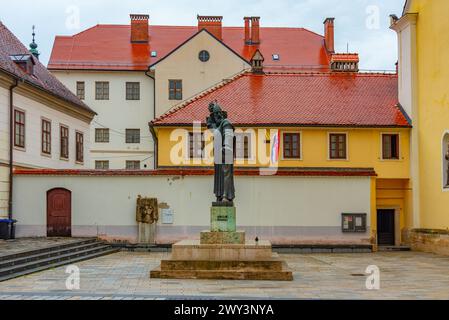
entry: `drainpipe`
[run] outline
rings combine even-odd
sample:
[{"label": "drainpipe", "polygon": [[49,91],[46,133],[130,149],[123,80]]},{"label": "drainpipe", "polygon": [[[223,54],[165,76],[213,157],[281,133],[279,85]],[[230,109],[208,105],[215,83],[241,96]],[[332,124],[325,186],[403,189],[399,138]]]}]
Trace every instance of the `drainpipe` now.
[{"label": "drainpipe", "polygon": [[[153,80],[153,119],[157,118],[156,117],[156,92],[155,77],[151,76],[150,73],[150,67],[147,67],[149,68],[145,71],[145,75]],[[158,156],[157,149],[158,145],[157,141],[157,137],[153,127],[150,124],[150,131],[153,138],[154,146],[154,168],[157,169],[158,165]]]},{"label": "drainpipe", "polygon": [[14,92],[13,91],[18,85],[18,81],[16,78],[14,84],[10,86],[9,90],[10,104],[9,108],[10,114],[9,150],[9,186],[8,209],[8,218],[12,220],[13,214],[13,155],[14,133],[14,101],[13,96]]},{"label": "drainpipe", "polygon": [[149,127],[152,137],[153,137],[154,145],[154,152],[155,158],[154,156],[155,162],[155,169],[158,169],[158,138],[156,132],[152,123],[150,121],[149,126]]}]

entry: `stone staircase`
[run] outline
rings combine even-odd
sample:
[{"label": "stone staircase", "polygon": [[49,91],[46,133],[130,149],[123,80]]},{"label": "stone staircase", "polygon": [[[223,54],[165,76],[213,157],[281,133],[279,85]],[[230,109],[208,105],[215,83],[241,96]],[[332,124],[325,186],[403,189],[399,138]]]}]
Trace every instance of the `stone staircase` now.
[{"label": "stone staircase", "polygon": [[90,259],[113,253],[118,252],[119,248],[114,248],[110,245],[99,241],[95,239],[86,239],[77,241],[16,253],[0,256],[0,282],[21,276],[40,271]]}]

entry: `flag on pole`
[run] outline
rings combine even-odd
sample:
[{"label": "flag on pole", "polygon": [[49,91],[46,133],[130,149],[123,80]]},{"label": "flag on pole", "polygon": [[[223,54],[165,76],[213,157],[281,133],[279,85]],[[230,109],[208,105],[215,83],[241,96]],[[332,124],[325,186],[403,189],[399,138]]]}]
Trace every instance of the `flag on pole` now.
[{"label": "flag on pole", "polygon": [[279,135],[280,135],[279,130],[276,130],[272,137],[271,158],[271,163],[274,164],[278,163],[279,159],[279,152],[280,148]]}]

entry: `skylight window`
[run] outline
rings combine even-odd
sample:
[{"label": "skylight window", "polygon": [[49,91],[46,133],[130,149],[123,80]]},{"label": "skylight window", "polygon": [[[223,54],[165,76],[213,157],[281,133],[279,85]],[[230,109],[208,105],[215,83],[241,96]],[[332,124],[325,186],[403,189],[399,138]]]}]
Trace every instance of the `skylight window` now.
[{"label": "skylight window", "polygon": [[157,57],[157,51],[151,51],[151,57]]},{"label": "skylight window", "polygon": [[272,57],[273,61],[279,61],[280,59],[280,58],[279,54],[273,54]]}]

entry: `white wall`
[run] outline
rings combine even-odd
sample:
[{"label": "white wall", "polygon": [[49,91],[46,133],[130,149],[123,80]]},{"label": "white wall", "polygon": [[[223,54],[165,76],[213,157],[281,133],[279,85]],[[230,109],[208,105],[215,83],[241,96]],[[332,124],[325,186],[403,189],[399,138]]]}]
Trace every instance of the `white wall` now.
[{"label": "white wall", "polygon": [[[199,237],[199,231],[208,229],[211,203],[214,199],[212,193],[213,177],[190,176],[186,177],[158,176],[123,176],[119,177],[103,176],[39,176],[19,175],[14,178],[17,191],[14,195],[15,207],[15,218],[19,220],[18,229],[18,236],[45,236],[46,228],[46,191],[59,186],[72,191],[72,231],[74,236],[100,236],[106,239],[136,241],[137,229],[135,218],[136,199],[138,195],[158,198],[159,203],[165,203],[175,211],[174,225],[163,225],[159,222],[156,239],[160,243],[168,243],[187,238]],[[257,235],[262,238],[267,238],[278,243],[325,242],[341,242],[360,243],[369,241],[370,231],[360,234],[342,234],[341,229],[341,213],[368,213],[367,220],[368,226],[370,219],[370,177],[242,177],[236,178],[236,193],[237,221],[239,228],[246,230],[249,238]],[[25,196],[28,201],[21,201]]]},{"label": "white wall", "polygon": [[[55,76],[73,92],[76,93],[76,81],[85,81],[85,103],[98,113],[92,122],[91,131],[90,167],[95,168],[95,160],[110,160],[110,169],[124,169],[126,160],[141,160],[141,169],[153,169],[153,141],[147,124],[153,119],[154,109],[154,89],[153,80],[146,76],[144,72],[110,72],[82,71],[51,71]],[[109,100],[95,100],[95,81],[109,81],[110,91]],[[126,99],[126,82],[140,82],[140,100],[132,101]],[[110,143],[95,143],[95,129],[103,127],[110,128]],[[126,144],[125,131],[127,129],[140,129],[141,135],[141,144]]]},{"label": "white wall", "polygon": [[[85,168],[89,161],[89,148],[90,134],[89,123],[75,118],[55,109],[41,103],[19,94],[14,93],[14,107],[19,109],[25,112],[25,150],[14,149],[14,166],[30,168],[49,168],[64,169],[75,168],[80,169]],[[9,90],[0,86],[0,217],[7,216],[8,183],[9,147]],[[51,156],[41,154],[41,119],[43,117],[52,122],[52,141]],[[59,125],[60,123],[69,127],[69,160],[60,160]],[[76,163],[75,130],[84,133],[84,164]]]}]

